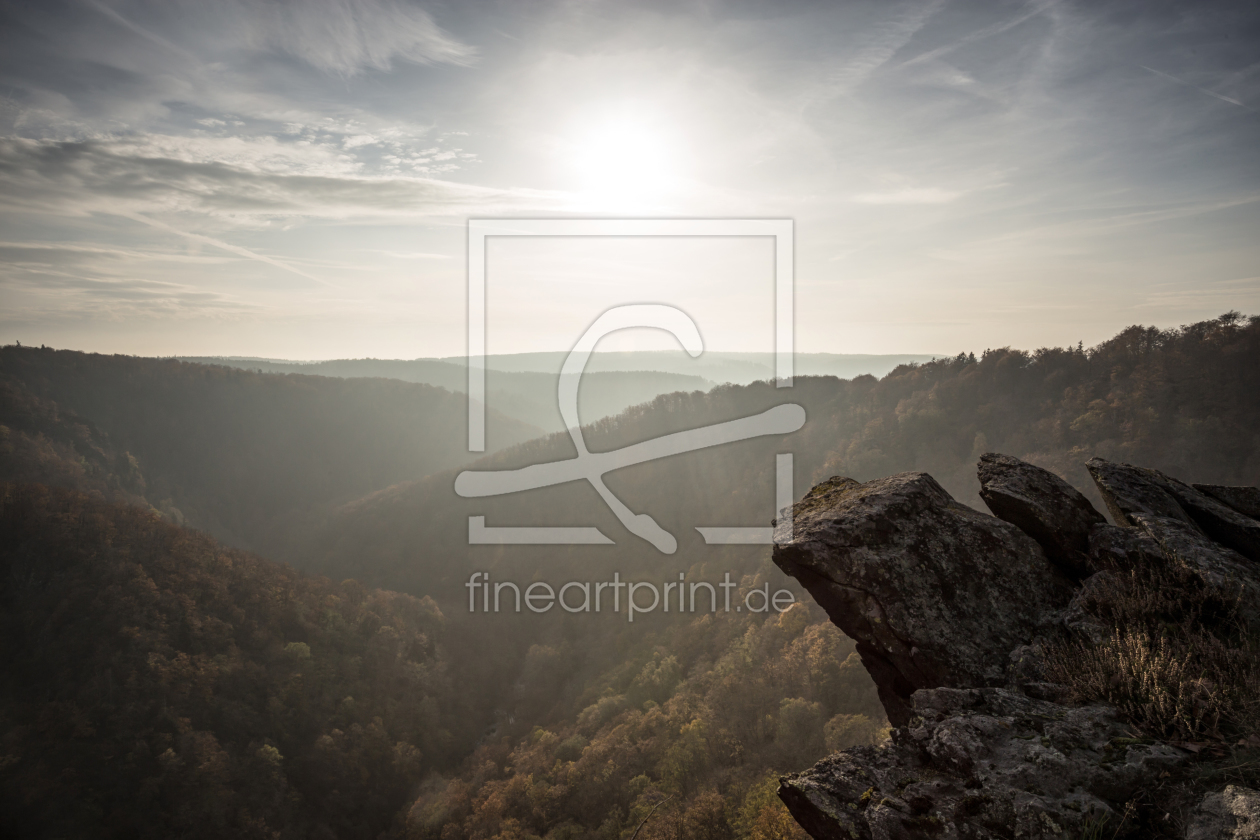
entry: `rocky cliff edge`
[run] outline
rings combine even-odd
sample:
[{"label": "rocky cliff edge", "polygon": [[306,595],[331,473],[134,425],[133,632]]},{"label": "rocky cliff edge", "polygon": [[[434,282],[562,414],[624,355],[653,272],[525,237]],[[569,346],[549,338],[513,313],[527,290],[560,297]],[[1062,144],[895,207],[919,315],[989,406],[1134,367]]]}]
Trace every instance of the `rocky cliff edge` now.
[{"label": "rocky cliff edge", "polygon": [[814,838],[1111,838],[1115,837],[1260,838],[1260,794],[1246,785],[1260,778],[1260,661],[1256,645],[1260,609],[1260,493],[1254,488],[1191,485],[1149,469],[1094,459],[1086,464],[1116,525],[1110,524],[1080,492],[1052,473],[1006,455],[982,455],[977,472],[991,517],[958,503],[926,472],[904,473],[864,483],[837,476],[817,486],[792,508],[792,530],[780,523],[773,560],[800,581],[840,628],[853,639],[895,729],[886,745],[847,749],[781,781],[780,795],[798,821]]}]

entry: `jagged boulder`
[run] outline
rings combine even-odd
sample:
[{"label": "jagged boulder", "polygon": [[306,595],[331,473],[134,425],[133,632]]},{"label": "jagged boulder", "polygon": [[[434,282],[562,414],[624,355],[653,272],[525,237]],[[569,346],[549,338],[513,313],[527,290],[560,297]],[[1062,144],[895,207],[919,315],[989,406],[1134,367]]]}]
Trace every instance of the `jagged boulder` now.
[{"label": "jagged boulder", "polygon": [[1190,529],[1201,532],[1198,526],[1165,488],[1162,475],[1153,470],[1115,463],[1096,457],[1086,462],[1086,466],[1113,518],[1117,524],[1135,526],[1131,516],[1135,514],[1158,516],[1179,520]]},{"label": "jagged boulder", "polygon": [[1122,823],[1123,802],[1187,759],[1187,751],[1139,738],[1106,706],[1067,707],[1004,689],[925,689],[914,694],[914,720],[894,733],[893,741],[884,747],[860,747],[827,757],[807,772],[787,776],[781,781],[780,796],[806,831],[819,840],[939,837],[984,840],[1015,837],[1037,840],[1090,836],[1089,829]]},{"label": "jagged boulder", "polygon": [[[836,477],[816,487],[793,509],[794,529],[790,540],[780,524],[773,558],[783,570],[799,579],[842,630],[854,638],[895,729],[887,745],[849,749],[781,780],[780,795],[801,825],[815,838],[1050,838],[1095,836],[1123,825],[1137,801],[1187,814],[1203,791],[1171,781],[1170,772],[1192,758],[1185,749],[1139,736],[1109,705],[1063,706],[1072,689],[1040,681],[1042,645],[1072,637],[1098,643],[1111,632],[1097,608],[1133,574],[1185,576],[1193,591],[1205,584],[1237,599],[1243,621],[1260,628],[1260,565],[1248,554],[1258,523],[1220,498],[1247,499],[1246,493],[1212,495],[1155,471],[1094,459],[1087,465],[1119,527],[1107,524],[1080,494],[1046,471],[1007,456],[984,455],[979,466],[983,498],[999,519],[960,506],[926,473],[906,473],[867,483]],[[1234,788],[1214,793],[1191,815],[1187,837],[1255,837],[1256,793]]]},{"label": "jagged boulder", "polygon": [[1181,521],[1169,518],[1135,513],[1132,518],[1137,527],[1152,538],[1161,548],[1198,571],[1204,581],[1221,592],[1238,599],[1239,617],[1251,627],[1260,630],[1260,566],[1228,548],[1213,542],[1200,533],[1185,527]]},{"label": "jagged boulder", "polygon": [[1243,514],[1190,486],[1174,479],[1168,479],[1168,488],[1180,505],[1211,539],[1236,551],[1254,561],[1260,562],[1260,522]]},{"label": "jagged boulder", "polygon": [[875,681],[890,721],[899,726],[911,716],[910,697],[916,689],[946,686],[989,686],[1005,684],[1009,652],[1032,639],[1052,608],[1067,604],[1071,588],[1057,574],[1039,544],[1016,526],[959,504],[927,473],[912,472],[864,483],[838,476],[814,488],[793,510],[792,539],[776,544],[773,557],[781,569],[800,580],[836,624],[857,643],[858,652]]},{"label": "jagged boulder", "polygon": [[1159,517],[1179,521],[1192,531],[1232,549],[1253,561],[1260,561],[1260,522],[1233,509],[1189,485],[1154,470],[1109,462],[1099,458],[1093,458],[1085,464],[1116,521],[1136,525],[1135,515]]},{"label": "jagged boulder", "polygon": [[1015,525],[1038,542],[1051,560],[1072,577],[1081,578],[1094,570],[1089,555],[1089,534],[1094,526],[1107,523],[1105,519],[1079,491],[1051,472],[1013,457],[995,453],[986,453],[979,459],[978,474],[981,485],[980,496],[995,516]]},{"label": "jagged boulder", "polygon": [[1132,554],[1128,565],[1151,561],[1137,555],[1151,555],[1153,547],[1162,553],[1168,552],[1198,571],[1207,583],[1225,592],[1237,593],[1241,618],[1251,627],[1260,629],[1260,566],[1233,548],[1237,546],[1249,547],[1253,541],[1260,547],[1260,523],[1236,512],[1182,482],[1153,470],[1112,463],[1095,457],[1086,465],[1118,521],[1129,523],[1132,529],[1097,529],[1091,533],[1091,554],[1099,564],[1106,555]]},{"label": "jagged boulder", "polygon": [[1260,520],[1260,488],[1251,487],[1198,484],[1192,484],[1194,488],[1224,504],[1236,511],[1249,517]]}]

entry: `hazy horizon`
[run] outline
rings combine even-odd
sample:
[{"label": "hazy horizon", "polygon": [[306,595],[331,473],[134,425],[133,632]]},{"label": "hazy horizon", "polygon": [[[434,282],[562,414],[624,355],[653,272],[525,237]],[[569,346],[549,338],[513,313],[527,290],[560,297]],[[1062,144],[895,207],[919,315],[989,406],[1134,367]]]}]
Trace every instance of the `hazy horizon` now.
[{"label": "hazy horizon", "polygon": [[[269,357],[214,354],[195,357],[182,354],[170,354],[174,358],[218,358],[239,361],[260,361],[295,364],[315,364],[332,361],[435,361],[464,363],[467,358],[466,354],[447,356],[421,356],[413,358],[351,357],[316,359],[292,359]],[[819,357],[836,356],[848,358],[855,357],[922,356],[926,358],[943,358],[950,354],[916,354],[814,353],[794,353],[796,357]],[[487,354],[486,359],[519,357],[564,356],[569,352],[564,350],[545,350],[513,353]],[[671,352],[659,350],[617,351],[597,349],[591,355],[598,356],[633,355],[638,356],[664,354]],[[753,357],[758,356],[773,357],[773,353],[740,353],[717,350],[706,350],[701,359],[707,356]],[[75,349],[71,348],[53,348],[58,349]]]}]

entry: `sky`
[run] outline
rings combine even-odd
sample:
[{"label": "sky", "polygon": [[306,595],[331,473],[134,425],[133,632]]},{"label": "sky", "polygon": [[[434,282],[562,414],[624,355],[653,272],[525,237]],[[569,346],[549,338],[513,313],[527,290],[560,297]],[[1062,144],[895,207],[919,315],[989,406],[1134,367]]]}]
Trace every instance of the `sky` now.
[{"label": "sky", "polygon": [[[142,355],[235,355],[298,359],[453,356],[466,352],[466,221],[471,218],[791,218],[795,225],[795,345],[799,352],[934,353],[1097,343],[1133,323],[1172,327],[1236,310],[1260,314],[1260,4],[1198,2],[617,2],[596,0],[418,3],[401,0],[43,0],[0,4],[0,341]],[[602,309],[624,303],[670,303],[693,315],[710,350],[773,350],[774,250],[768,239],[501,239],[487,248],[487,349],[497,353],[568,349]],[[662,336],[632,333],[606,339],[611,349],[672,347]]]}]

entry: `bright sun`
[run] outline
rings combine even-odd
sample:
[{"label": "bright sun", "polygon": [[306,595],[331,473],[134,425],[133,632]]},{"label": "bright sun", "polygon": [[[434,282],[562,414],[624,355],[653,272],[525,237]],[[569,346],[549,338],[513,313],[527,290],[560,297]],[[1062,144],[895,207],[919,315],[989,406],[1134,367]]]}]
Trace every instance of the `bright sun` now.
[{"label": "bright sun", "polygon": [[575,130],[569,159],[578,179],[580,191],[596,204],[638,203],[661,197],[674,189],[678,177],[676,156],[669,134],[651,121],[631,116],[617,116],[603,119]]}]

